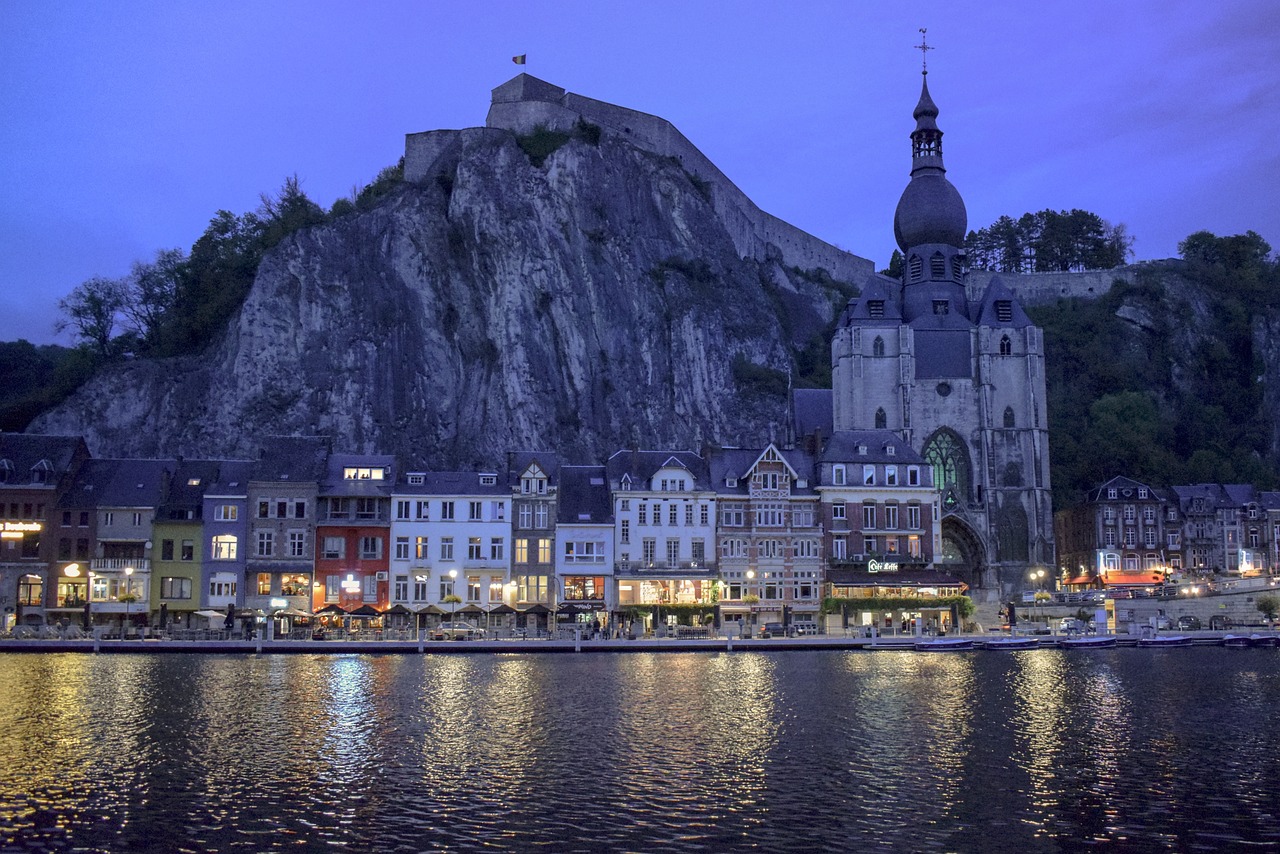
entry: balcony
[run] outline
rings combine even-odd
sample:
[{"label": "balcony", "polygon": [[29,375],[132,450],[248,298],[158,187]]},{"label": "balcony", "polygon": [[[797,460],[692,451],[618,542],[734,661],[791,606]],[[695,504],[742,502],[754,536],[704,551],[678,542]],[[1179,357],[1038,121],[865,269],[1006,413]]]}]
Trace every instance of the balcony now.
[{"label": "balcony", "polygon": [[615,573],[619,575],[645,576],[668,575],[679,575],[687,577],[715,577],[717,573],[716,563],[709,561],[683,561],[672,564],[664,561],[645,562],[641,561],[621,561],[615,563]]},{"label": "balcony", "polygon": [[123,572],[126,568],[131,568],[140,573],[150,572],[150,559],[142,558],[112,558],[110,559],[93,559],[90,563],[90,570],[96,572]]}]

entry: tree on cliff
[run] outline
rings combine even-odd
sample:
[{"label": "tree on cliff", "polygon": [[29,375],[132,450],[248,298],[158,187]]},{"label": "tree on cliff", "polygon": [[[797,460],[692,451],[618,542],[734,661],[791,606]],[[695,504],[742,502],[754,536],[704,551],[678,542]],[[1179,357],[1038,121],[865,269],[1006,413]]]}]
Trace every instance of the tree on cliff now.
[{"label": "tree on cliff", "polygon": [[966,238],[965,247],[970,267],[1007,272],[1037,272],[1111,269],[1123,265],[1131,253],[1132,241],[1123,224],[1113,226],[1093,213],[1077,209],[1058,212],[1047,209],[1037,213],[1026,213],[1016,221],[1004,215],[989,227],[970,232]]},{"label": "tree on cliff", "polygon": [[70,330],[79,344],[88,348],[101,358],[112,356],[116,327],[126,302],[126,290],[121,280],[95,276],[75,288],[69,295],[57,303],[64,316],[55,323],[55,330],[59,332]]}]

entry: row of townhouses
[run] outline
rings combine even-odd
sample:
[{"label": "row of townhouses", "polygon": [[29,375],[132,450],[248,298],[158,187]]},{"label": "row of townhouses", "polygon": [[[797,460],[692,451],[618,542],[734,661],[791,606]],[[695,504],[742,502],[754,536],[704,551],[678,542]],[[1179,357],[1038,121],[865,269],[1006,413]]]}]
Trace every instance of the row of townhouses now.
[{"label": "row of townhouses", "polygon": [[1089,493],[1083,505],[1055,513],[1055,537],[1058,548],[1059,582],[1067,589],[1138,586],[1146,587],[1175,577],[1222,573],[1247,577],[1275,573],[1280,566],[1280,492],[1265,492],[1243,484],[1199,484],[1160,488],[1125,477],[1115,477]]},{"label": "row of townhouses", "polygon": [[930,602],[963,593],[964,584],[933,566],[941,543],[939,503],[931,468],[895,433],[879,430],[837,433],[812,451],[780,446],[682,451],[619,450],[600,465],[566,465],[553,453],[509,453],[503,471],[403,471],[391,455],[333,453],[324,438],[272,438],[255,460],[96,459],[78,437],[0,434],[0,601],[9,623],[149,621],[194,626],[194,616],[214,617],[226,611],[304,616],[324,613],[484,615],[542,627],[557,619],[609,621],[613,615],[639,612],[655,620],[816,621],[824,597],[878,599],[907,596]]}]

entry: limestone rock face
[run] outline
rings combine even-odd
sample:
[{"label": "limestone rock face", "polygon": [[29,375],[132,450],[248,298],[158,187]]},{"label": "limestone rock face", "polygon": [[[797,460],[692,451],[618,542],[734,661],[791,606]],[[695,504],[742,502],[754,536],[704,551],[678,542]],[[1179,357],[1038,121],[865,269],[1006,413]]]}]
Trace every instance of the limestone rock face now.
[{"label": "limestone rock face", "polygon": [[786,417],[786,376],[793,348],[825,330],[851,290],[820,275],[801,273],[774,260],[741,259],[701,185],[677,163],[607,134],[598,144],[572,139],[535,167],[508,130],[482,128],[448,132],[424,178],[395,190],[376,208],[293,234],[265,257],[246,303],[214,345],[198,357],[162,361],[136,360],[106,369],[67,402],[36,420],[33,432],[83,434],[95,455],[242,455],[255,453],[261,437],[274,434],[328,434],[336,450],[398,453],[406,463],[442,468],[493,465],[512,449],[556,449],[567,459],[589,461],[627,445],[694,449],[702,443],[751,444],[780,436]]}]

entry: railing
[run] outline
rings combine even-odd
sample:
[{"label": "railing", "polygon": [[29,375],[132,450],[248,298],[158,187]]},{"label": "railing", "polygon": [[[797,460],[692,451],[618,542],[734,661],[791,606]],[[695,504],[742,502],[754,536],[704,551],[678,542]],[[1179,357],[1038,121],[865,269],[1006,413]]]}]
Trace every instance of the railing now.
[{"label": "railing", "polygon": [[144,558],[114,558],[112,559],[93,559],[90,563],[90,569],[94,571],[114,571],[121,572],[128,568],[132,568],[138,572],[149,572],[151,560]]}]

